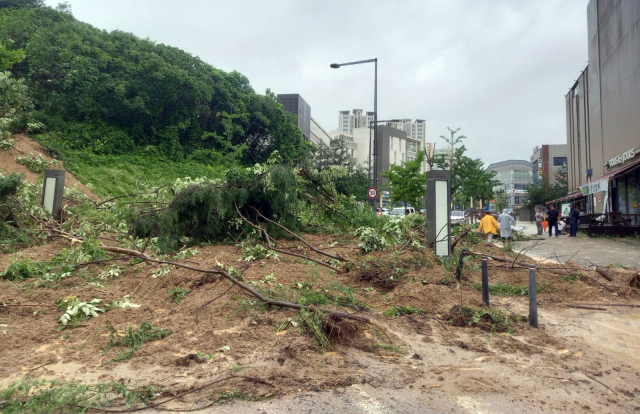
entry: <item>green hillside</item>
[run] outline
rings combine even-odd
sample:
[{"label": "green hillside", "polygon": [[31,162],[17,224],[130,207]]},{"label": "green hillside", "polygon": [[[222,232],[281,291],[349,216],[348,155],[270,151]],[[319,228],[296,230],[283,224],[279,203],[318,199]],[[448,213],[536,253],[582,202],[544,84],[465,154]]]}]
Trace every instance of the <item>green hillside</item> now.
[{"label": "green hillside", "polygon": [[[119,31],[107,32],[77,20],[63,9],[56,10],[45,7],[7,7],[40,1],[0,1],[0,70],[10,70],[10,80],[28,89],[28,113],[12,129],[27,129],[27,123],[42,123],[47,145],[52,147],[64,161],[73,159],[71,169],[78,175],[100,176],[99,166],[106,163],[112,168],[121,162],[134,169],[140,162],[163,168],[158,176],[174,176],[177,170],[213,175],[222,167],[263,163],[276,148],[286,162],[297,161],[309,152],[309,146],[303,141],[300,129],[295,126],[295,116],[287,113],[269,89],[264,96],[256,93],[245,76],[237,72],[227,73],[182,50]],[[192,167],[175,167],[185,162]],[[117,185],[108,191],[118,193]],[[99,155],[112,157],[101,161]]]}]

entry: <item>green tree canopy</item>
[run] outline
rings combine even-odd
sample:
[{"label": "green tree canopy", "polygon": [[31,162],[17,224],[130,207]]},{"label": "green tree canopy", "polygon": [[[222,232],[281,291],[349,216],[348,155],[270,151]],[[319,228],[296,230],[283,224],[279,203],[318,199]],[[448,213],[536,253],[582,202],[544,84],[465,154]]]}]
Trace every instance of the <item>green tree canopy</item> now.
[{"label": "green tree canopy", "polygon": [[407,205],[417,206],[420,200],[424,196],[425,190],[426,179],[425,175],[421,173],[421,167],[425,157],[424,151],[420,151],[414,160],[403,162],[402,165],[392,165],[389,170],[381,175],[389,180],[389,186],[391,194],[391,199],[395,201],[402,201]]},{"label": "green tree canopy", "polygon": [[29,7],[42,7],[45,5],[44,0],[0,0],[0,8],[5,8],[12,7],[16,8]]},{"label": "green tree canopy", "polygon": [[559,183],[551,184],[547,178],[543,178],[543,179],[529,187],[527,194],[527,201],[524,205],[525,207],[532,208],[536,205],[540,204],[544,205],[548,201],[564,197],[567,193],[567,187]]},{"label": "green tree canopy", "polygon": [[278,150],[286,162],[296,161],[309,153],[309,145],[303,141],[301,131],[296,125],[295,116],[287,112],[270,90],[264,95],[256,93],[245,76],[237,72],[226,73],[177,48],[152,42],[121,31],[106,32],[76,20],[65,7],[56,10],[46,7],[0,8],[0,43],[6,47],[0,54],[3,62],[15,60],[15,54],[22,50],[26,55],[23,61],[12,66],[12,72],[16,78],[25,80],[31,91],[37,119],[47,125],[48,129],[61,132],[70,139],[72,148],[89,149],[97,153],[128,153],[137,148],[152,146],[171,159],[178,159],[193,155],[200,158],[233,157],[246,164],[266,161],[273,150]]},{"label": "green tree canopy", "polygon": [[487,172],[481,159],[473,159],[465,155],[467,148],[463,145],[455,149],[451,167],[445,155],[441,153],[433,157],[433,162],[438,168],[445,169],[451,169],[451,191],[452,199],[455,203],[464,204],[469,202],[473,198],[474,201],[481,200],[488,200],[493,198],[495,194],[493,188],[501,183],[495,177],[495,172]]},{"label": "green tree canopy", "polygon": [[368,177],[366,168],[362,166],[358,166],[355,159],[351,156],[345,141],[341,139],[332,139],[328,145],[321,142],[317,145],[313,159],[313,167],[319,171],[323,171],[333,167],[344,167],[348,173],[335,179],[335,188],[338,193],[349,196],[354,196],[357,200],[362,201],[367,200]]}]

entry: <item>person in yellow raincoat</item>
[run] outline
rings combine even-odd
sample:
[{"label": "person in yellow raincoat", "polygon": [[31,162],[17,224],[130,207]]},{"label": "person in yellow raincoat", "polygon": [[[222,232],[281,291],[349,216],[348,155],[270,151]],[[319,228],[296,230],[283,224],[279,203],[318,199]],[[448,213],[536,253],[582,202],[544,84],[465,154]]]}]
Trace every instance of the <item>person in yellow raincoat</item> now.
[{"label": "person in yellow raincoat", "polygon": [[485,211],[485,216],[481,220],[477,231],[483,231],[486,236],[487,234],[487,243],[491,243],[494,235],[497,235],[497,230],[499,229],[499,225],[495,219],[490,213],[489,211]]}]

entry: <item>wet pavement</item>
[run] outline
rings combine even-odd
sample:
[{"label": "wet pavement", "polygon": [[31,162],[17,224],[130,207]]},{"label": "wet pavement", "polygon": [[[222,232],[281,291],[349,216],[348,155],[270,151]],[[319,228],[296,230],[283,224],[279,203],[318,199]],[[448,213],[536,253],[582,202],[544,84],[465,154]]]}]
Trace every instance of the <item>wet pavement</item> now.
[{"label": "wet pavement", "polygon": [[[542,240],[525,241],[516,243],[516,250],[524,252],[531,257],[556,260],[564,263],[571,260],[583,266],[590,266],[594,265],[630,268],[640,270],[640,239],[632,237],[622,238],[613,238],[603,237],[591,238],[580,232],[577,237],[569,237],[565,235],[557,237],[549,237],[548,233],[541,236]],[[523,227],[525,234],[538,238],[535,224],[518,222],[518,225]]]}]

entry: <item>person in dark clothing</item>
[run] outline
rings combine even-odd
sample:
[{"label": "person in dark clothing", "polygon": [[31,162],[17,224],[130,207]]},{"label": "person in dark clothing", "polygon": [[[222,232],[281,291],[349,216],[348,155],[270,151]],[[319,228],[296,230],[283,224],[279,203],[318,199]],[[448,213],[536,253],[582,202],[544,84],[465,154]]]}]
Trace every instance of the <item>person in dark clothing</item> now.
[{"label": "person in dark clothing", "polygon": [[570,213],[569,217],[570,221],[570,237],[576,237],[577,233],[577,230],[579,222],[579,217],[580,215],[578,209],[577,211],[572,203],[570,206]]},{"label": "person in dark clothing", "polygon": [[555,208],[556,207],[552,205],[549,210],[547,214],[547,218],[549,230],[549,237],[552,237],[552,229],[555,228],[555,236],[557,237],[559,236],[558,229],[558,213]]}]

